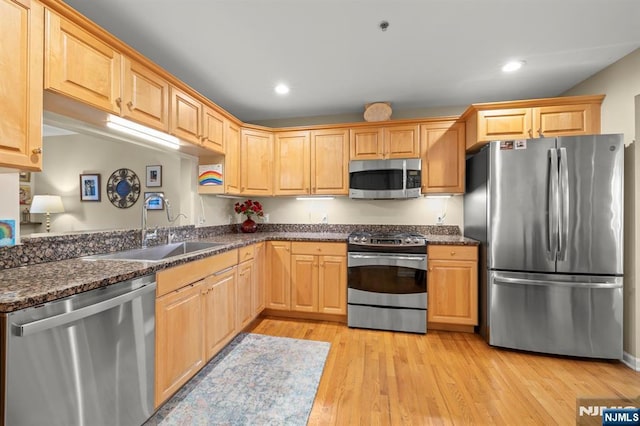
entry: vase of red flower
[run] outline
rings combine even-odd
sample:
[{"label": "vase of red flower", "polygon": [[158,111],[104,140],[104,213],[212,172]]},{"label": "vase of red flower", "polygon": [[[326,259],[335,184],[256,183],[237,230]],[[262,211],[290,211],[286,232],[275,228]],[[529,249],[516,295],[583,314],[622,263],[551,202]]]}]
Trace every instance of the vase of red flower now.
[{"label": "vase of red flower", "polygon": [[253,201],[249,199],[242,203],[235,203],[234,207],[235,213],[246,215],[246,220],[242,223],[240,228],[243,233],[252,233],[257,231],[257,226],[256,222],[252,218],[253,215],[262,217],[264,215],[262,205],[257,201]]}]

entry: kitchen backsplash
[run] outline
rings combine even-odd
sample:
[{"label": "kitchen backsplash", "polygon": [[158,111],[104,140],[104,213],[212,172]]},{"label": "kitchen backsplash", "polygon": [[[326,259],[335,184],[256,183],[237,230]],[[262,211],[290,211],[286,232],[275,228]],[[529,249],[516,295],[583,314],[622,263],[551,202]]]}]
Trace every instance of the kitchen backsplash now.
[{"label": "kitchen backsplash", "polygon": [[[100,231],[85,233],[62,234],[49,236],[22,237],[22,244],[11,247],[0,247],[0,269],[4,269],[62,260],[97,254],[126,250],[140,247],[140,241],[141,233],[139,229],[125,230]],[[260,223],[258,227],[258,232],[316,232],[349,233],[353,231],[382,232],[410,232],[435,235],[461,235],[459,226],[411,225],[369,225],[355,224],[351,225],[325,224],[266,224]],[[149,242],[151,246],[166,243],[169,230],[174,234],[173,242],[204,238],[209,238],[228,233],[239,233],[239,224],[195,228],[193,225],[168,228],[158,228],[158,238]]]}]

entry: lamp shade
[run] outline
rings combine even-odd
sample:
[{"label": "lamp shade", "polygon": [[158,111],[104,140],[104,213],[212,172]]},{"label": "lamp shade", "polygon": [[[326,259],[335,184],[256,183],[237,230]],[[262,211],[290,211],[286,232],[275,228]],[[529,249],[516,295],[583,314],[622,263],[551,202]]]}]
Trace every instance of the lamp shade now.
[{"label": "lamp shade", "polygon": [[61,213],[65,211],[62,201],[60,196],[54,195],[35,195],[32,200],[32,203],[30,209],[30,213]]}]

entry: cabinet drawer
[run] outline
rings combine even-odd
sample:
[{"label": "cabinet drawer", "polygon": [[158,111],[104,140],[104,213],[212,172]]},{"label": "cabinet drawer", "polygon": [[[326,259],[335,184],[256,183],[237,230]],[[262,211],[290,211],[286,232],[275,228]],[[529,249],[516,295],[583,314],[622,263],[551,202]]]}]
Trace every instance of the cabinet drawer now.
[{"label": "cabinet drawer", "polygon": [[255,245],[249,245],[251,246],[242,247],[238,249],[238,263],[253,259],[254,257]]},{"label": "cabinet drawer", "polygon": [[235,265],[238,263],[238,250],[232,250],[227,252],[214,256],[191,262],[158,272],[156,277],[157,281],[157,287],[156,296],[159,297],[187,285],[204,278],[216,272]]},{"label": "cabinet drawer", "polygon": [[436,259],[445,260],[477,260],[478,246],[445,245],[428,245],[428,260]]},{"label": "cabinet drawer", "polygon": [[307,242],[292,242],[291,249],[292,254],[321,255],[327,255],[346,256],[346,243],[329,243]]}]

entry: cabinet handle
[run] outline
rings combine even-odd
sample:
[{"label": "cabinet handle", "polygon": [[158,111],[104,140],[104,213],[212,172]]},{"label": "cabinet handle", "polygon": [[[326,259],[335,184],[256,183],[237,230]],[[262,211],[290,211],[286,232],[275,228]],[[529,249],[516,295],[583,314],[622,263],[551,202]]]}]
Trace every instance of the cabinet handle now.
[{"label": "cabinet handle", "polygon": [[42,152],[42,148],[40,147],[36,148],[35,147],[32,151],[33,154],[41,154]]},{"label": "cabinet handle", "polygon": [[530,138],[533,138],[533,133],[532,129],[529,129],[528,132]]},{"label": "cabinet handle", "polygon": [[119,97],[115,99],[116,104],[119,108],[121,107],[122,99]]},{"label": "cabinet handle", "polygon": [[126,104],[130,111],[131,110],[132,110],[133,105],[132,101],[128,101],[130,102],[126,102],[128,103]]}]

